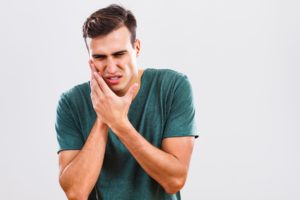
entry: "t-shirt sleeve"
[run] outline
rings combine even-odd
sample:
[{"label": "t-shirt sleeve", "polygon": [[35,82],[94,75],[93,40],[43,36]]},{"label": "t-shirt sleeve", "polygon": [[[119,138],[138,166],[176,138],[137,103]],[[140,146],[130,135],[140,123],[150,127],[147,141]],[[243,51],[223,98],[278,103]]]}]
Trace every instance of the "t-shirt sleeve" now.
[{"label": "t-shirt sleeve", "polygon": [[58,144],[58,153],[63,150],[77,150],[81,149],[84,143],[83,138],[81,134],[80,129],[76,123],[74,112],[74,111],[70,102],[65,94],[62,94],[57,106],[56,119],[55,128],[57,136]]},{"label": "t-shirt sleeve", "polygon": [[184,75],[179,78],[174,85],[173,96],[171,103],[170,110],[167,116],[163,137],[174,137],[191,136],[198,137],[196,127],[195,110],[193,98],[192,88],[188,78]]}]

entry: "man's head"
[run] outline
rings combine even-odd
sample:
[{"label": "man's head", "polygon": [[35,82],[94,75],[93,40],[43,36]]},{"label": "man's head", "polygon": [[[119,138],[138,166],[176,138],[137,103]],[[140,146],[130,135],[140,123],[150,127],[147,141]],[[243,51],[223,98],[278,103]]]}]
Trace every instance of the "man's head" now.
[{"label": "man's head", "polygon": [[105,8],[100,9],[95,12],[89,17],[88,17],[83,26],[83,36],[85,40],[88,38],[94,38],[100,36],[104,36],[117,29],[121,27],[122,26],[126,26],[129,31],[131,35],[131,42],[133,46],[136,38],[136,27],[137,25],[136,20],[134,16],[131,11],[127,10],[120,6],[115,4],[113,4]]},{"label": "man's head", "polygon": [[118,5],[111,5],[93,13],[86,21],[83,26],[83,34],[89,53],[89,64],[94,65],[97,70],[111,89],[118,95],[124,95],[132,84],[138,80],[138,71],[136,65],[136,59],[140,50],[140,43],[138,39],[136,39],[136,22],[135,18],[131,12]]}]

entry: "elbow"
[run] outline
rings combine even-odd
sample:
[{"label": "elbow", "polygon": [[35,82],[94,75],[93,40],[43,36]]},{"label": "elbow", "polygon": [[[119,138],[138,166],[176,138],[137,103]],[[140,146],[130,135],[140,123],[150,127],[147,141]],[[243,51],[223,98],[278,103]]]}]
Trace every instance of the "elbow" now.
[{"label": "elbow", "polygon": [[65,193],[67,197],[68,200],[86,200],[88,197],[88,193],[85,192],[80,189],[77,188],[73,185],[65,183],[60,177],[59,182],[61,187]]},{"label": "elbow", "polygon": [[88,198],[88,196],[78,192],[73,191],[69,191],[64,193],[66,194],[68,200],[87,200]]},{"label": "elbow", "polygon": [[166,193],[170,194],[174,194],[180,191],[183,187],[185,183],[186,179],[185,177],[183,178],[178,178],[174,179],[164,186],[164,191],[165,189]]}]

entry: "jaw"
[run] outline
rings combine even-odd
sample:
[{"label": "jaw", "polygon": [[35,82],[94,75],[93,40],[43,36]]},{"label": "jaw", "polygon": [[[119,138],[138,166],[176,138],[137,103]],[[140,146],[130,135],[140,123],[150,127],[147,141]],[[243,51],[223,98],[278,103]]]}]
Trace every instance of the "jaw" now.
[{"label": "jaw", "polygon": [[[128,90],[134,83],[138,83],[139,85],[135,92],[134,97],[135,97],[139,90],[141,85],[141,78],[143,74],[144,70],[145,69],[138,69],[136,75],[135,73],[131,79],[132,80],[122,80],[126,82],[121,82],[120,84],[112,85],[107,84],[110,88],[117,96],[121,97],[125,95],[128,91]],[[125,76],[121,77],[124,78],[124,77]]]}]

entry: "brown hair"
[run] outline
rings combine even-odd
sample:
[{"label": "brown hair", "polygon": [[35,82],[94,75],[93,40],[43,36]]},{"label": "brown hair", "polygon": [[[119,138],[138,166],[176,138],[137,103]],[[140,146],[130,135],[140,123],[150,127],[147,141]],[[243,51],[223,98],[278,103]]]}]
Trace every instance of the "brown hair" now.
[{"label": "brown hair", "polygon": [[86,45],[87,43],[86,38],[94,38],[100,36],[104,36],[117,29],[125,25],[131,34],[131,42],[133,46],[136,39],[136,27],[137,25],[136,20],[134,16],[130,10],[127,10],[121,6],[114,4],[113,4],[109,6],[98,10],[90,15],[86,20],[83,26],[83,35]]}]

